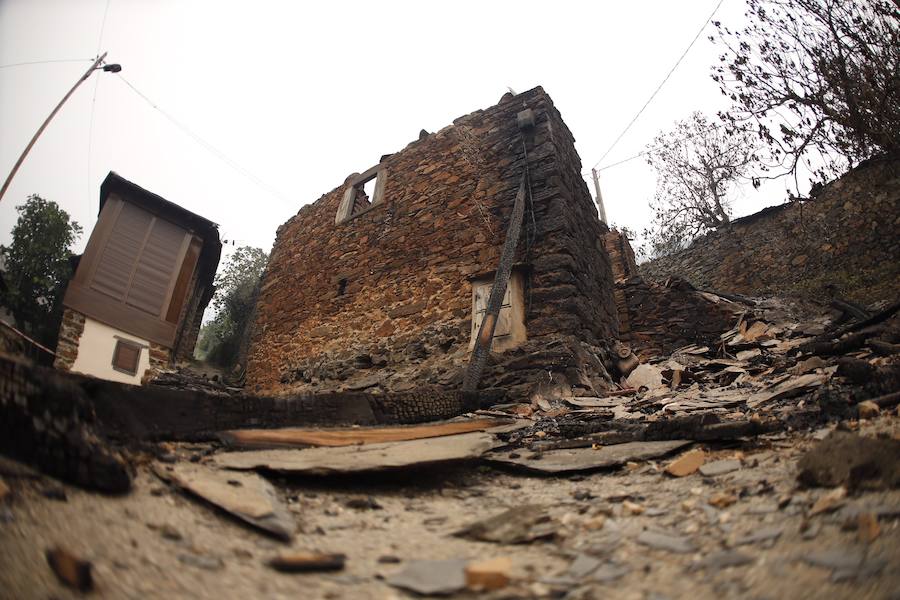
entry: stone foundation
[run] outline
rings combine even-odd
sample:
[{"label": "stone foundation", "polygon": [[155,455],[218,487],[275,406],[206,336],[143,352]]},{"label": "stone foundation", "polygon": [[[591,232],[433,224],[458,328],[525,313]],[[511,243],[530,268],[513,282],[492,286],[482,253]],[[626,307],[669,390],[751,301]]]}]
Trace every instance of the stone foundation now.
[{"label": "stone foundation", "polygon": [[[69,308],[65,308],[58,338],[54,367],[59,370],[70,371],[75,363],[79,350],[79,346],[85,327],[86,316]],[[170,368],[173,361],[172,353],[170,349],[152,342],[148,351],[150,364],[141,380],[142,385],[149,382],[161,372]]]},{"label": "stone foundation", "polygon": [[65,370],[71,370],[72,366],[77,358],[80,339],[84,331],[85,321],[85,316],[78,312],[65,307],[63,314],[57,343],[56,354],[56,358],[53,365],[56,369]]}]

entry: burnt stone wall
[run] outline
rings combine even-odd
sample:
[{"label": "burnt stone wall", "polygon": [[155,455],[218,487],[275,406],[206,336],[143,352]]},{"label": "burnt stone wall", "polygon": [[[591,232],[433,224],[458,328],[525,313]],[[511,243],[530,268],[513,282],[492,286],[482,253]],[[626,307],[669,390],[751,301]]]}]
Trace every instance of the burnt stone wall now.
[{"label": "burnt stone wall", "polygon": [[735,220],[730,231],[715,232],[697,240],[686,250],[641,265],[642,272],[650,279],[662,281],[671,274],[682,277],[699,288],[754,295],[792,295],[815,300],[827,299],[833,293],[865,305],[879,301],[894,302],[900,295],[900,159],[894,157],[871,160],[820,189],[811,200],[772,207],[750,216]]},{"label": "burnt stone wall", "polygon": [[638,357],[643,359],[670,354],[676,349],[690,344],[715,345],[721,334],[731,328],[744,307],[719,297],[697,291],[688,282],[676,277],[669,277],[662,284],[646,280],[639,273],[633,250],[627,237],[617,230],[612,230],[604,236],[604,245],[610,257],[615,278],[614,295],[618,313],[620,340],[630,346]]},{"label": "burnt stone wall", "polygon": [[[452,389],[459,385],[466,362],[471,323],[471,279],[495,270],[519,182],[527,164],[530,186],[523,233],[516,261],[524,267],[527,343],[503,357],[523,357],[551,339],[570,337],[569,348],[584,344],[601,349],[617,332],[609,262],[600,242],[604,232],[581,174],[573,139],[548,95],[539,87],[516,96],[506,95],[498,105],[456,119],[453,125],[419,139],[397,153],[383,157],[384,201],[336,226],[335,215],[351,179],[301,210],[280,228],[261,287],[248,356],[246,384],[251,392],[282,393],[341,390],[402,391],[427,384]],[[523,135],[517,126],[516,115],[527,107],[534,111],[536,124],[531,135]],[[545,365],[535,364],[512,383],[521,384]],[[360,172],[372,165],[357,165]]]},{"label": "burnt stone wall", "polygon": [[642,359],[671,354],[674,350],[691,344],[717,346],[721,334],[729,330],[736,324],[739,314],[746,307],[712,295],[698,292],[684,280],[670,277],[663,285],[647,281],[638,276],[616,281],[617,301],[620,297],[619,314],[621,332],[620,339],[631,347],[637,356]]}]

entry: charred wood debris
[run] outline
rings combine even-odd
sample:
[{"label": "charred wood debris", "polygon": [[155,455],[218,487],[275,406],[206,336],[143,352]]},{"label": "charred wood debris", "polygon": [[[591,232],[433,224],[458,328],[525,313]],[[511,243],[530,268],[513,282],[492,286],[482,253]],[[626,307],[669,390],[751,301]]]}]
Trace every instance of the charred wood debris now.
[{"label": "charred wood debris", "polygon": [[[524,474],[551,476],[612,469],[681,452],[665,469],[677,477],[705,468],[712,475],[741,467],[738,460],[703,464],[703,451],[695,448],[764,443],[765,438],[839,423],[837,429],[799,462],[798,485],[844,489],[900,485],[898,440],[863,438],[854,432],[860,420],[897,410],[900,399],[900,302],[873,310],[833,302],[829,314],[815,314],[807,303],[732,297],[741,310],[733,328],[721,334],[715,344],[685,346],[668,355],[638,362],[627,349],[619,354],[618,381],[604,395],[518,401],[495,390],[478,394],[436,390],[407,395],[336,394],[294,398],[252,398],[236,388],[186,372],[166,372],[151,386],[133,387],[53,372],[10,357],[0,359],[1,452],[77,486],[114,494],[128,494],[135,471],[148,468],[167,484],[220,509],[265,535],[289,542],[295,537],[291,517],[285,512],[269,474],[326,476],[427,468],[452,462],[474,463]],[[412,564],[386,581],[392,586],[423,594],[502,588],[509,583],[507,564],[427,561],[428,565]],[[456,535],[503,543],[522,543],[554,534],[541,509],[523,506],[510,514],[474,524]],[[330,571],[344,568],[344,555],[288,551],[266,562],[271,568],[286,572]],[[65,549],[47,548],[47,563],[65,585],[84,591],[92,587],[91,566]],[[420,402],[423,395],[440,407],[433,412],[403,412],[403,403]],[[647,531],[639,542],[655,548],[679,543]],[[616,564],[604,564],[612,579],[621,575]],[[7,497],[10,488],[0,480],[0,492]]]}]

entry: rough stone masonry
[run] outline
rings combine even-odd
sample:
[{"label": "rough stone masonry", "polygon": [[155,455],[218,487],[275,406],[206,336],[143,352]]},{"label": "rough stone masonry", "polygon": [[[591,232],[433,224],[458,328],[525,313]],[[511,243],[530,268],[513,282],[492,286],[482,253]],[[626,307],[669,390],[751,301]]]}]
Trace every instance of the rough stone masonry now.
[{"label": "rough stone masonry", "polygon": [[[478,318],[478,290],[492,282],[518,185],[527,168],[529,185],[524,226],[505,314],[511,333],[501,345],[495,332],[495,353],[481,388],[502,388],[512,396],[565,395],[581,389],[590,392],[606,387],[607,347],[619,333],[609,260],[601,241],[608,229],[600,221],[584,180],[573,137],[550,98],[540,87],[517,95],[506,94],[497,105],[456,119],[452,125],[431,134],[425,132],[399,152],[383,156],[377,165],[362,165],[341,185],[304,208],[279,228],[269,264],[261,285],[246,374],[249,392],[283,394],[362,389],[370,393],[406,391],[427,387],[458,389],[470,351],[473,320]],[[534,127],[522,132],[516,117],[527,108],[534,112]],[[374,183],[374,193],[363,192],[366,183]]]}]

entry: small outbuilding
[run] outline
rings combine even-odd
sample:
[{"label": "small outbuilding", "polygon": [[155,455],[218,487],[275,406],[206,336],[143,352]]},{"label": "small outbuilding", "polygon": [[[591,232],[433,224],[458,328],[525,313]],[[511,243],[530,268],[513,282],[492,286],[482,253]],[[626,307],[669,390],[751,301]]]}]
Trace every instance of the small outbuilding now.
[{"label": "small outbuilding", "polygon": [[125,179],[111,171],[101,186],[99,217],[64,298],[64,312],[57,348],[56,368],[126,383],[140,384],[175,361],[189,358],[193,352],[204,311],[214,292],[213,282],[221,251],[219,232],[216,224]]}]

